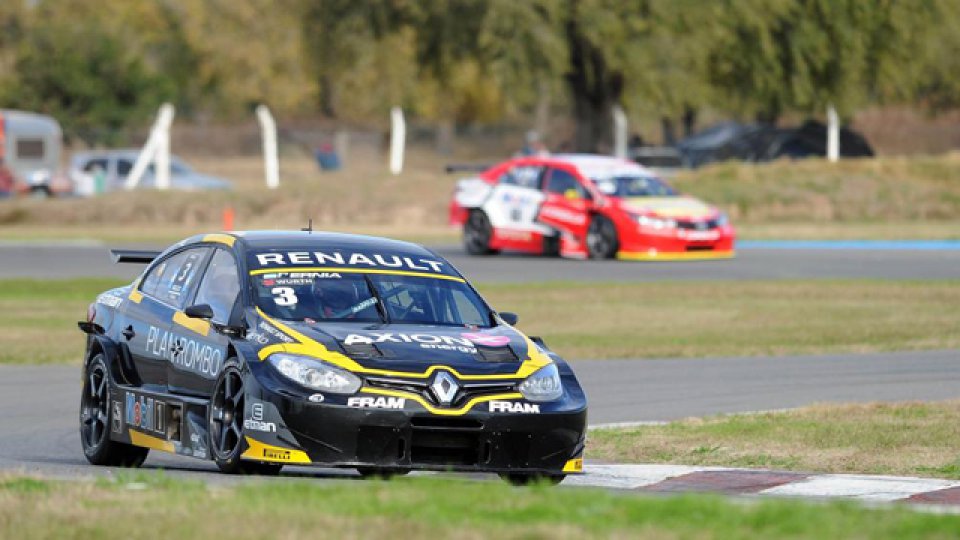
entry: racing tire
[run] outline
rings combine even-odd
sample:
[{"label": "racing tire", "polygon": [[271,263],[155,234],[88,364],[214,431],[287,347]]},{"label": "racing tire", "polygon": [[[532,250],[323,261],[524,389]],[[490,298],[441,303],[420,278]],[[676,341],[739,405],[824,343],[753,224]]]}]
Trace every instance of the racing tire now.
[{"label": "racing tire", "polygon": [[243,436],[243,419],[245,400],[245,391],[243,385],[243,377],[235,358],[229,358],[217,380],[208,407],[208,428],[210,453],[220,471],[229,474],[276,476],[282,468],[282,464],[248,461],[244,460],[240,457],[249,446]]},{"label": "racing tire", "polygon": [[473,255],[495,255],[500,251],[490,248],[490,242],[493,235],[493,229],[488,217],[482,210],[472,210],[469,214],[463,228],[463,240],[465,248],[468,254]]},{"label": "racing tire", "polygon": [[376,479],[389,480],[396,476],[403,476],[411,473],[410,469],[397,469],[374,467],[358,467],[357,470],[360,475],[365,479]]},{"label": "racing tire", "polygon": [[562,474],[558,474],[554,475],[550,474],[510,473],[498,473],[502,479],[515,486],[524,486],[536,484],[542,484],[550,486],[554,486],[559,484],[565,479],[566,475]]},{"label": "racing tire", "polygon": [[553,235],[545,235],[543,238],[542,255],[548,257],[559,257],[561,253],[561,234],[555,234]]},{"label": "racing tire", "polygon": [[92,358],[86,368],[80,406],[80,431],[81,443],[86,459],[93,465],[135,468],[141,466],[149,453],[149,449],[110,440],[110,430],[114,420],[110,404],[111,383],[108,369],[104,355],[100,353]]},{"label": "racing tire", "polygon": [[601,215],[597,215],[592,218],[587,231],[586,241],[588,254],[591,259],[609,259],[614,257],[619,249],[619,242],[616,227],[610,219]]}]

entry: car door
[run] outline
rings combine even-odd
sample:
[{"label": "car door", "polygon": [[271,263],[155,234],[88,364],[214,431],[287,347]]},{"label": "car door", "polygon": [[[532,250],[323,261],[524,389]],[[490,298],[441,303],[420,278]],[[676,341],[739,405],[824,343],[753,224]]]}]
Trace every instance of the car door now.
[{"label": "car door", "polygon": [[171,325],[175,315],[194,288],[197,276],[210,250],[207,246],[180,250],[166,256],[151,267],[138,284],[124,308],[124,322],[121,332],[121,339],[125,340],[137,371],[144,384],[166,386],[169,382],[168,364],[177,356],[179,347],[176,337],[171,331]]},{"label": "car door", "polygon": [[493,227],[497,229],[546,233],[550,231],[534,221],[538,210],[544,198],[540,188],[545,167],[539,164],[518,164],[508,169],[502,174],[483,207]]},{"label": "car door", "polygon": [[540,208],[537,218],[540,222],[572,235],[580,241],[585,238],[589,224],[589,210],[592,203],[592,199],[590,194],[573,171],[558,167],[551,167],[547,172],[544,187],[544,201]]},{"label": "car door", "polygon": [[235,258],[230,250],[218,247],[213,252],[200,280],[195,295],[186,305],[209,305],[214,312],[211,321],[189,318],[181,310],[173,317],[173,332],[179,337],[181,346],[180,358],[169,365],[169,385],[172,391],[208,397],[212,392],[217,376],[228,356],[229,339],[215,329],[214,324],[229,325],[237,307],[241,283]]}]

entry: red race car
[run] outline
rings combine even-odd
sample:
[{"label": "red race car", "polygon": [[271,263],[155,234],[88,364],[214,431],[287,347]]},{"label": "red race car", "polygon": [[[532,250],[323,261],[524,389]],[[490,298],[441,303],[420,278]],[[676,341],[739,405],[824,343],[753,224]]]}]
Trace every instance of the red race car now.
[{"label": "red race car", "polygon": [[515,158],[487,169],[476,177],[460,180],[450,205],[450,222],[463,227],[463,239],[466,250],[475,255],[498,253],[503,250],[575,258],[654,260],[715,259],[733,257],[735,232],[724,213],[694,198],[679,193],[644,167],[633,162],[601,155],[554,155]]}]

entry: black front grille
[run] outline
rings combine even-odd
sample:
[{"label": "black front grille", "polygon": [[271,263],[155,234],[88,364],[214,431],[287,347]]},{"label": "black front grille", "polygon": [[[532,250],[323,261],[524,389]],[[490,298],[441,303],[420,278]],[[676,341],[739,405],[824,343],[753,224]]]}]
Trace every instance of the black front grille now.
[{"label": "black front grille", "polygon": [[[449,405],[453,407],[460,407],[475,397],[494,394],[515,392],[517,381],[495,382],[466,382],[457,380],[460,388]],[[368,385],[374,387],[407,392],[418,395],[435,405],[440,404],[429,387],[433,379],[421,379],[411,380],[392,377],[367,377],[366,381]]]},{"label": "black front grille", "polygon": [[476,465],[481,461],[481,451],[483,450],[478,432],[441,431],[414,429],[412,434],[410,449],[411,453],[410,457],[413,464],[445,465],[463,465],[467,466]]},{"label": "black front grille", "polygon": [[717,219],[712,219],[710,220],[699,221],[687,220],[677,220],[677,229],[696,230],[700,230],[702,231],[716,229],[719,225]]},{"label": "black front grille", "polygon": [[685,250],[689,252],[698,251],[711,251],[715,248],[711,245],[688,245]]},{"label": "black front grille", "polygon": [[434,430],[479,430],[483,428],[483,423],[475,419],[427,416],[421,417],[413,417],[410,421],[412,427],[416,428]]}]

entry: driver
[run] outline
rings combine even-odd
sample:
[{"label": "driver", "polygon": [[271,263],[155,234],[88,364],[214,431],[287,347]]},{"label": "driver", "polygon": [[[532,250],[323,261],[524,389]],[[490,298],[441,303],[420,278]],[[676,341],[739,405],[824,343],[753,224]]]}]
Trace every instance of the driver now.
[{"label": "driver", "polygon": [[325,318],[343,317],[351,318],[356,314],[348,313],[343,312],[356,305],[362,300],[354,282],[346,280],[324,279],[316,279],[312,285],[312,293],[318,307],[318,312]]}]

